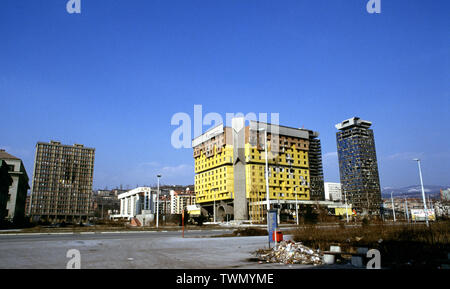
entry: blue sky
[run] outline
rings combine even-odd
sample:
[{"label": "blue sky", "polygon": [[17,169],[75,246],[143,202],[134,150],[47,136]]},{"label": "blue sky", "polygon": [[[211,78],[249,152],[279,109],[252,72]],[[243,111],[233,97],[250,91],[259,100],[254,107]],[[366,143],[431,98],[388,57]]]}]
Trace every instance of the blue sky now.
[{"label": "blue sky", "polygon": [[191,149],[174,149],[171,144],[171,135],[176,127],[171,125],[171,117],[179,111],[193,115],[193,104],[203,105],[203,113],[216,112],[225,117],[225,113],[278,112],[282,125],[312,129],[321,132],[325,181],[339,181],[334,124],[355,115],[373,122],[382,188],[418,184],[417,164],[410,159],[421,157],[425,183],[437,185],[449,184],[450,158],[449,110],[450,74],[450,1],[381,0],[382,14],[366,13],[366,0],[263,1],[259,0],[134,0],[82,0],[82,14],[67,14],[65,0],[1,0],[0,8],[0,147],[23,159],[28,173],[32,175],[35,145],[37,141],[58,140],[66,144],[80,143],[96,148],[94,188],[156,184],[156,173],[162,173],[162,183],[193,184],[193,161]]}]

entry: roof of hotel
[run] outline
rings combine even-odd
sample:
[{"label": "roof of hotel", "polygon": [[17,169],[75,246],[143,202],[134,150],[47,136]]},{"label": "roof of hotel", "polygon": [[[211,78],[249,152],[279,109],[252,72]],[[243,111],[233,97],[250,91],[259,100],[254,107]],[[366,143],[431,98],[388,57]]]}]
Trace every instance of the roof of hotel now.
[{"label": "roof of hotel", "polygon": [[[253,120],[249,120],[249,125],[245,126],[245,118],[244,120],[244,126],[249,128],[251,130],[267,129],[269,134],[273,132],[279,135],[289,136],[299,138],[307,139],[311,137],[318,137],[319,133],[315,131],[303,128],[298,128],[262,122],[257,121]],[[223,133],[226,128],[231,128],[234,126],[228,127],[222,123],[209,129],[202,134],[196,137],[192,141],[192,147],[195,147],[204,142],[214,137]],[[232,120],[237,119],[236,117]]]}]

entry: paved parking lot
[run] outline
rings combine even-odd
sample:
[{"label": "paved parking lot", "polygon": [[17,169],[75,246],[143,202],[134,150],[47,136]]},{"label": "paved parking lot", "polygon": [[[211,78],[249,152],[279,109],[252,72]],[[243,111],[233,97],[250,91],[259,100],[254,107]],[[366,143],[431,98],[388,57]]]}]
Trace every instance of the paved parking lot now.
[{"label": "paved parking lot", "polygon": [[58,234],[0,235],[0,268],[65,268],[69,260],[66,256],[68,250],[73,249],[79,250],[81,255],[81,268],[166,268],[195,269],[208,268],[212,269],[243,268],[310,268],[311,266],[300,265],[290,266],[279,264],[259,264],[248,259],[254,257],[251,253],[260,248],[267,247],[267,237],[243,237],[211,238],[207,237],[231,232],[224,230],[209,230],[207,231],[191,231],[185,233],[185,238],[181,238],[181,232],[121,232],[69,234]]}]

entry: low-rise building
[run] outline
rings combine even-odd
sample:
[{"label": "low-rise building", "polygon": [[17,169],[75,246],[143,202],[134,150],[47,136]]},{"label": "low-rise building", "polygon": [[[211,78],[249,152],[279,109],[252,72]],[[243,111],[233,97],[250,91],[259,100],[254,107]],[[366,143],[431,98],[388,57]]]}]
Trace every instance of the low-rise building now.
[{"label": "low-rise building", "polygon": [[30,188],[28,183],[29,179],[26,171],[22,161],[18,158],[8,153],[4,150],[0,148],[0,163],[5,162],[8,168],[8,172],[11,177],[13,182],[9,187],[9,190],[7,198],[6,211],[4,214],[6,219],[9,221],[18,222],[23,222],[25,215],[25,206],[28,189]]},{"label": "low-rise building", "polygon": [[98,190],[93,192],[93,208],[94,216],[100,218],[107,218],[111,214],[118,214],[120,210],[120,201],[118,195],[126,192],[126,190],[115,189],[111,190]]},{"label": "low-rise building", "polygon": [[119,214],[111,217],[118,218],[124,218],[129,219],[134,217],[139,214],[141,214],[143,210],[148,211],[154,211],[154,206],[153,193],[152,188],[148,187],[139,187],[134,189],[118,195],[118,197],[120,204],[120,210]]},{"label": "low-rise building", "polygon": [[339,201],[343,200],[342,195],[341,185],[340,183],[326,182],[324,183],[325,199],[325,200],[338,201]]},{"label": "low-rise building", "polygon": [[191,192],[188,188],[186,191],[173,191],[175,190],[170,191],[170,210],[171,214],[180,214],[184,211],[187,206],[194,205],[196,204],[195,197],[195,193]]},{"label": "low-rise building", "polygon": [[161,194],[159,200],[159,205],[156,207],[159,207],[159,214],[162,215],[167,215],[171,214],[171,198],[169,194]]},{"label": "low-rise building", "polygon": [[153,221],[157,211],[158,211],[160,216],[170,215],[181,214],[189,205],[195,205],[195,193],[184,187],[184,190],[177,191],[173,190],[161,189],[159,196],[159,202],[157,202],[157,197],[158,193],[157,189],[148,187],[139,187],[132,190],[119,194],[118,199],[120,206],[119,213],[110,215],[110,218],[119,219],[130,219],[134,218],[143,219],[145,215],[146,221]]},{"label": "low-rise building", "polygon": [[13,181],[9,173],[9,170],[7,165],[5,161],[0,160],[0,226],[2,226],[5,219],[8,213],[7,208],[6,210],[9,194],[9,189]]}]

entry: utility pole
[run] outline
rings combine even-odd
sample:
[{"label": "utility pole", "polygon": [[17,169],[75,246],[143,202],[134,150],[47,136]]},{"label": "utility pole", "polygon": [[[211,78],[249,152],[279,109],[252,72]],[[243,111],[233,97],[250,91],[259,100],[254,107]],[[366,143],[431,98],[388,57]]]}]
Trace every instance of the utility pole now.
[{"label": "utility pole", "polygon": [[213,207],[214,225],[216,222],[216,190],[214,190],[214,200]]},{"label": "utility pole", "polygon": [[185,224],[184,219],[184,209],[182,212],[182,236],[184,239],[184,222]]},{"label": "utility pole", "polygon": [[267,136],[267,128],[264,129],[265,135],[265,163],[266,171],[265,169],[266,192],[267,212],[269,212],[270,208],[270,203],[269,184],[269,176],[268,159],[268,155]]},{"label": "utility pole", "polygon": [[428,207],[431,211],[432,210],[434,209],[433,204],[433,202],[429,194],[428,197]]},{"label": "utility pole", "polygon": [[[267,230],[269,233],[269,219],[270,203],[269,184],[269,180],[268,161],[268,155],[267,136],[267,126],[264,128],[262,128],[258,129],[258,132],[262,130],[264,130],[265,142],[265,150],[264,148],[265,154],[265,171],[266,191],[266,207],[267,212],[266,216],[267,226]],[[270,240],[269,242],[269,249],[270,247]]]},{"label": "utility pole", "polygon": [[392,190],[391,195],[392,210],[393,214],[393,221],[396,222],[395,210],[393,198],[393,192]]},{"label": "utility pole", "polygon": [[279,200],[280,195],[281,194],[277,193],[277,205],[278,203],[277,207],[278,205],[277,212],[278,210],[277,219],[277,223],[280,224],[280,217],[281,209],[280,198]]},{"label": "utility pole", "polygon": [[267,217],[270,209],[270,204],[269,185],[269,179],[268,160],[268,156],[267,137],[267,128],[261,128],[257,130],[259,131],[257,132],[264,130],[265,142],[265,150],[264,148],[265,154],[265,173],[266,191],[266,201]]},{"label": "utility pole", "polygon": [[408,206],[407,199],[405,196],[405,207],[406,213],[407,221],[409,224],[409,217]]},{"label": "utility pole", "polygon": [[417,161],[418,165],[420,180],[421,184],[422,196],[424,207],[426,223],[427,227],[429,227],[428,214],[427,206],[426,203],[424,187],[423,183],[421,167],[420,161],[421,160],[416,158],[415,161]]},{"label": "utility pole", "polygon": [[156,228],[159,228],[159,204],[160,188],[160,180],[161,176],[159,173],[157,176],[158,181],[157,190],[157,207],[156,224]]},{"label": "utility pole", "polygon": [[295,191],[296,195],[296,222],[297,226],[299,225],[299,221],[298,208],[298,193],[296,192]]},{"label": "utility pole", "polygon": [[295,207],[296,205],[296,222],[297,226],[299,225],[299,221],[298,208],[298,194],[296,190],[297,187],[298,189],[299,185],[295,185],[297,186],[294,186],[294,190],[296,198],[296,202]]},{"label": "utility pole", "polygon": [[[299,225],[299,221],[298,206],[298,194],[296,190],[296,188],[300,187],[301,186],[298,185],[294,186],[294,190],[296,197],[296,221],[297,225]],[[306,185],[306,182],[303,176],[300,176],[301,181],[301,185],[304,186]]]}]

